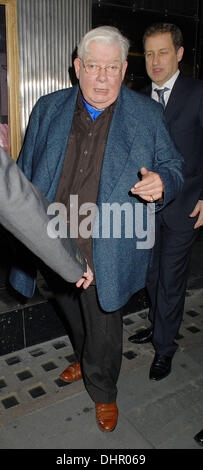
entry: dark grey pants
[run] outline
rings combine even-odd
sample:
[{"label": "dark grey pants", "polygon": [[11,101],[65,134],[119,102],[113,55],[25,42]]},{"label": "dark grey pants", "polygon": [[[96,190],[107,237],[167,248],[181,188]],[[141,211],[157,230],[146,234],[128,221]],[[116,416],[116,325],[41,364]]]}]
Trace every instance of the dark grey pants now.
[{"label": "dark grey pants", "polygon": [[52,290],[54,294],[57,304],[60,308],[61,312],[67,323],[70,337],[77,359],[81,365],[85,387],[94,402],[110,404],[116,400],[117,390],[116,386],[121,366],[122,354],[122,317],[120,311],[109,313],[103,311],[99,304],[96,287],[91,285],[87,290],[79,290],[72,285],[65,282],[51,271],[43,267],[41,271],[47,283]]}]

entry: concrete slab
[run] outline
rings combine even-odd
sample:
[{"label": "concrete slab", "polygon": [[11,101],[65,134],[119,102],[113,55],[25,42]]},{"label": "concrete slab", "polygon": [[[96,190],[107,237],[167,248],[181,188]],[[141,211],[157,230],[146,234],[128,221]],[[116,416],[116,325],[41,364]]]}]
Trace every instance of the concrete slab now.
[{"label": "concrete slab", "polygon": [[61,402],[47,407],[30,414],[0,429],[0,448],[29,449],[90,449],[119,449],[138,448],[145,449],[152,447],[139,432],[126,418],[125,413],[121,412],[119,418],[119,424],[113,433],[102,433],[95,424],[95,407],[91,400],[85,392],[79,395],[69,398]]},{"label": "concrete slab", "polygon": [[[182,337],[178,340],[179,349],[174,358],[172,372],[167,378],[159,382],[149,381],[149,369],[155,352],[151,344],[137,346],[129,343],[128,338],[139,327],[145,326],[147,313],[132,314],[124,319],[123,350],[123,359],[121,372],[118,383],[118,396],[119,418],[118,425],[113,433],[102,433],[98,428],[95,421],[95,407],[85,389],[82,381],[63,387],[58,386],[56,382],[61,372],[73,359],[73,352],[68,337],[59,338],[57,347],[55,340],[0,358],[0,449],[62,449],[70,450],[89,449],[120,449],[141,450],[184,449],[197,450],[201,449],[193,439],[194,435],[203,428],[203,393],[203,290],[189,291],[186,301],[184,317],[180,332]],[[46,392],[34,399],[30,394],[30,390],[40,387]],[[5,408],[4,401],[10,397],[17,398],[18,404]],[[23,374],[24,380],[19,380],[19,374]]]}]

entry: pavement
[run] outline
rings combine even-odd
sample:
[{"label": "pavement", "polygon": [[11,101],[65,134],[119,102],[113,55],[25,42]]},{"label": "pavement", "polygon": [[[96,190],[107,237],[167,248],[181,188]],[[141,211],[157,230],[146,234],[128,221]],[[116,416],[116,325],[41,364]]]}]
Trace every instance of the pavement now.
[{"label": "pavement", "polygon": [[[153,344],[135,345],[127,340],[136,330],[148,326],[147,310],[128,314],[123,319],[124,324],[123,339],[123,356],[121,372],[118,382],[118,393],[117,402],[119,410],[119,421],[113,433],[102,433],[96,424],[94,404],[87,393],[82,380],[71,384],[64,384],[59,378],[60,374],[75,358],[68,335],[0,357],[0,447],[2,451],[26,449],[35,450],[60,450],[59,455],[63,456],[75,452],[93,450],[100,453],[104,450],[147,452],[151,450],[176,450],[193,451],[203,449],[193,438],[203,428],[203,265],[202,260],[203,232],[194,249],[191,269],[186,298],[184,315],[177,341],[179,348],[173,359],[172,372],[168,377],[158,382],[149,380],[149,369],[154,356]],[[7,451],[7,463],[12,454]]]}]

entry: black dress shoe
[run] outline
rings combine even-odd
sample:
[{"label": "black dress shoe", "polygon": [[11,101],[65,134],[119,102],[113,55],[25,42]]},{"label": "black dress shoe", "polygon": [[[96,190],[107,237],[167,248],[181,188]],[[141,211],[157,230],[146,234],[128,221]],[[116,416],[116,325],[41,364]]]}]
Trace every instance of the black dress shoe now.
[{"label": "black dress shoe", "polygon": [[155,354],[155,356],[151,366],[150,371],[149,378],[152,380],[160,380],[164,378],[170,374],[171,370],[172,357],[170,357],[163,355]]},{"label": "black dress shoe", "polygon": [[135,334],[129,337],[128,340],[133,343],[140,344],[142,344],[147,343],[151,341],[153,336],[153,331],[151,327],[146,329],[144,329],[139,331]]},{"label": "black dress shoe", "polygon": [[194,436],[195,441],[200,445],[203,446],[203,431],[202,429],[199,433]]}]

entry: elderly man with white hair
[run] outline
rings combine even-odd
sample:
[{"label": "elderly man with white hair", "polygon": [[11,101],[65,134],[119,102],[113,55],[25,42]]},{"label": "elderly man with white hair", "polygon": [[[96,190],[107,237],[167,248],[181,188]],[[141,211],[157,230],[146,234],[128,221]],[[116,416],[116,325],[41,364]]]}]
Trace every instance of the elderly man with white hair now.
[{"label": "elderly man with white hair", "polygon": [[[113,431],[117,424],[118,410],[116,402],[118,377],[120,372],[122,353],[122,322],[121,309],[135,292],[144,287],[152,246],[144,242],[139,246],[140,229],[136,231],[135,227],[146,227],[149,208],[147,203],[153,203],[157,210],[176,197],[183,185],[182,158],[173,145],[165,126],[161,106],[147,98],[138,94],[122,85],[126,70],[129,41],[115,27],[101,26],[88,32],[78,46],[78,55],[74,62],[79,85],[52,93],[39,99],[32,112],[24,143],[19,158],[18,163],[29,179],[40,188],[49,201],[65,205],[67,212],[67,223],[94,274],[92,285],[78,294],[81,309],[73,302],[70,284],[59,282],[54,274],[43,271],[54,292],[55,297],[65,316],[71,332],[76,361],[62,373],[61,378],[69,383],[83,378],[86,388],[96,407],[96,418],[100,429],[107,432]],[[13,287],[27,296],[32,296],[34,289],[33,265],[26,273],[13,268],[10,278]],[[133,233],[126,236],[126,228],[121,212],[125,208],[133,219]],[[120,208],[120,218],[110,216],[111,208]],[[77,199],[78,217],[73,216],[73,203]],[[115,234],[114,223],[121,228]]]}]

